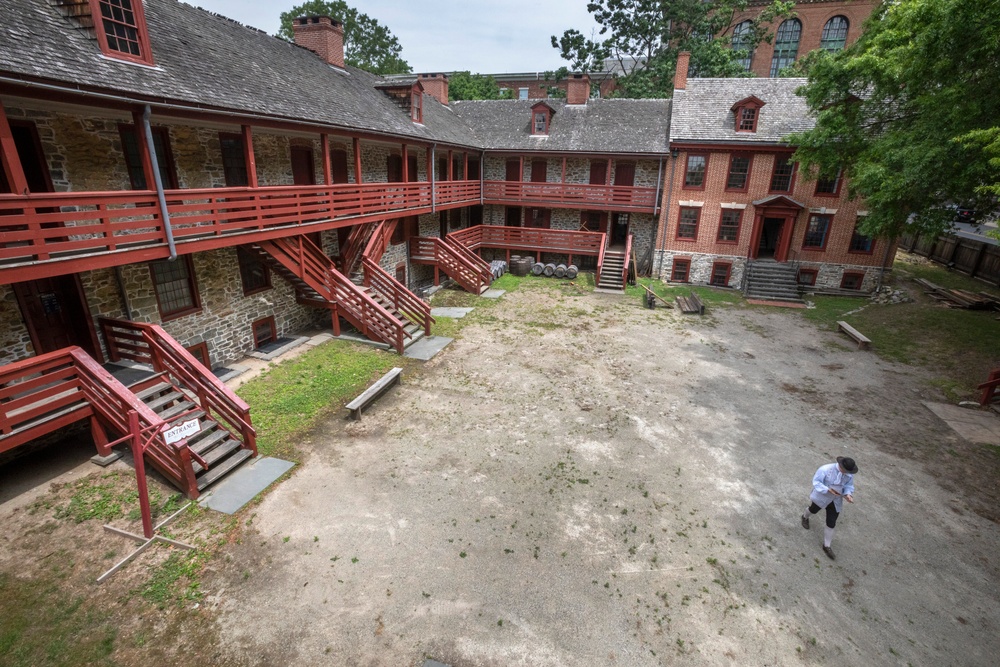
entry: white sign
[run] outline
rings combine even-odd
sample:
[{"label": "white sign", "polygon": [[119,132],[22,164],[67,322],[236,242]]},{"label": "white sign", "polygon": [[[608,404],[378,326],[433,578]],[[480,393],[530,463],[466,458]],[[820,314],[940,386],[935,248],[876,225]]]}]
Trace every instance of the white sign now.
[{"label": "white sign", "polygon": [[167,444],[171,444],[180,441],[200,431],[200,424],[198,419],[193,419],[182,423],[164,432],[164,437]]}]

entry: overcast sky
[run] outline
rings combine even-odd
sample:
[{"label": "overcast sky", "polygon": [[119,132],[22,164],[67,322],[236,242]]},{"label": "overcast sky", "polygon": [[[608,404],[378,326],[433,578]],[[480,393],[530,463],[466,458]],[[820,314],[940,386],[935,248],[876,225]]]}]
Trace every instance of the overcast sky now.
[{"label": "overcast sky", "polygon": [[[480,2],[473,0],[365,0],[348,3],[390,29],[402,45],[402,56],[416,72],[457,71],[468,70],[474,73],[537,72],[552,70],[567,64],[550,45],[550,35],[561,36],[564,30],[574,27],[589,36],[596,25],[586,10],[587,0],[503,0]],[[186,0],[187,2],[273,34],[279,29],[279,14],[302,2],[290,0]]]}]

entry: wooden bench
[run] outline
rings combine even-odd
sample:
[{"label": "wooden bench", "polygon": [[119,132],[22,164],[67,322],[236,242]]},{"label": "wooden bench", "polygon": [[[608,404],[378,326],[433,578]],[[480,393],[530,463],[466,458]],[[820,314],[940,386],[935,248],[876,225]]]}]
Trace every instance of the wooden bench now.
[{"label": "wooden bench", "polygon": [[704,313],[705,307],[698,296],[692,291],[688,297],[678,296],[675,299],[679,308],[682,313],[703,315]]},{"label": "wooden bench", "polygon": [[350,411],[352,419],[359,420],[363,410],[370,406],[373,402],[388,390],[392,386],[399,383],[402,368],[396,367],[389,371],[380,379],[347,405],[346,408]]},{"label": "wooden bench", "polygon": [[867,349],[872,341],[855,329],[845,321],[837,321],[838,328],[858,343],[858,349]]}]

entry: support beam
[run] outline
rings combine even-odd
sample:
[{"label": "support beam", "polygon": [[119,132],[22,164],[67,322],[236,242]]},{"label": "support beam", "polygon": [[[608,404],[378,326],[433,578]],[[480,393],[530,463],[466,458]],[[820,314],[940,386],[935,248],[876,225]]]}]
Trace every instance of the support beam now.
[{"label": "support beam", "polygon": [[259,188],[258,175],[253,145],[252,130],[250,125],[242,125],[241,130],[243,145],[244,156],[247,169],[248,186],[251,188]]},{"label": "support beam", "polygon": [[155,175],[153,171],[152,158],[146,141],[142,133],[144,124],[142,111],[132,111],[133,123],[133,132],[134,132],[142,168],[146,185],[146,189],[150,190],[155,189]]},{"label": "support beam", "polygon": [[408,163],[408,148],[406,143],[401,144],[402,175],[402,182],[409,182]]},{"label": "support beam", "polygon": [[362,167],[361,152],[360,139],[357,137],[352,137],[352,144],[354,156],[355,176],[355,183],[360,185],[363,181],[362,176]]},{"label": "support beam", "polygon": [[9,123],[2,102],[0,102],[0,156],[4,173],[13,193],[18,194],[27,194],[29,190],[25,175],[20,160]]},{"label": "support beam", "polygon": [[325,133],[321,133],[321,149],[323,157],[323,163],[324,185],[328,186],[332,185],[332,169],[330,153],[330,148],[329,135]]},{"label": "support beam", "polygon": [[519,183],[523,182],[524,170],[524,159],[523,155],[519,156],[519,160],[518,181]]},{"label": "support beam", "polygon": [[449,149],[447,156],[447,179],[449,182],[454,180],[453,165],[453,151]]},{"label": "support beam", "polygon": [[463,180],[469,180],[469,156],[468,152],[464,152],[463,155],[464,162],[463,165]]}]

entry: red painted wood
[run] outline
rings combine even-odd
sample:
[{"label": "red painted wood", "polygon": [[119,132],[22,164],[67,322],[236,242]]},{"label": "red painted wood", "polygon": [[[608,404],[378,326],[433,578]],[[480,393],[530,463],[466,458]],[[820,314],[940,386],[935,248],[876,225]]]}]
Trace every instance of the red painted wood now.
[{"label": "red painted wood", "polygon": [[485,225],[479,225],[450,233],[449,238],[461,244],[470,250],[479,250],[483,248],[491,248],[592,256],[600,256],[605,243],[606,234],[593,232]]},{"label": "red painted wood", "polygon": [[258,178],[256,162],[253,145],[252,127],[249,125],[241,125],[241,132],[245,162],[247,166],[248,187],[255,189],[258,187]]},{"label": "red painted wood", "polygon": [[329,135],[326,133],[321,133],[321,149],[323,157],[323,173],[324,177],[323,184],[329,187],[332,183],[332,171],[331,156],[329,140]]},{"label": "red painted wood", "polygon": [[0,156],[5,177],[13,193],[22,194],[29,192],[28,184],[22,167],[13,136],[2,102],[0,102]]},{"label": "red painted wood", "polygon": [[507,181],[486,181],[483,186],[483,196],[485,203],[504,205],[529,205],[534,204],[546,207],[569,208],[578,208],[588,210],[600,210],[631,211],[653,213],[656,205],[656,189],[643,187],[550,183],[526,183]]},{"label": "red painted wood", "polygon": [[355,184],[359,185],[364,183],[363,182],[360,144],[360,140],[356,135],[352,140],[354,158],[355,174]]}]

